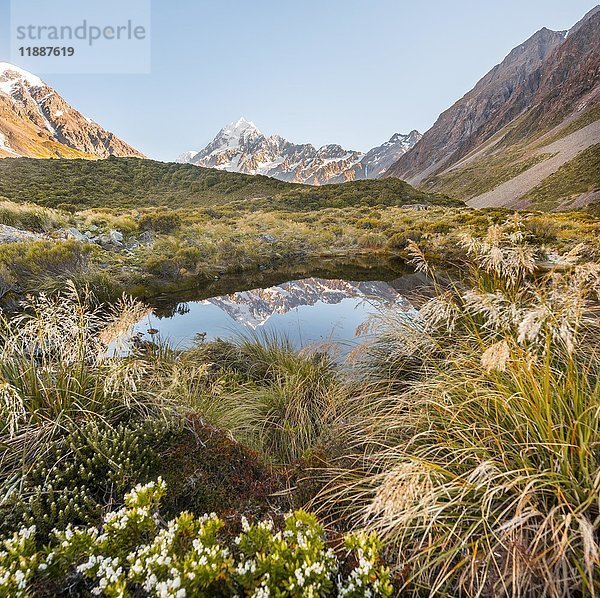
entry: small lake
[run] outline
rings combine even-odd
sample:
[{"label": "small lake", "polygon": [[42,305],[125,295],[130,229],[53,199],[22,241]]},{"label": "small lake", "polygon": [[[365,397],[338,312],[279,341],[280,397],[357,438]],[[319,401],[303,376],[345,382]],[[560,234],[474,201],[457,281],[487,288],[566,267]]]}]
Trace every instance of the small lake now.
[{"label": "small lake", "polygon": [[391,308],[410,313],[413,309],[409,301],[385,281],[356,281],[310,277],[285,282],[265,288],[256,288],[202,299],[180,302],[165,315],[159,310],[144,319],[135,326],[134,333],[146,340],[160,339],[175,348],[189,348],[199,340],[230,339],[244,335],[285,338],[296,348],[334,349],[338,353],[347,353],[359,340],[361,326],[372,316]]},{"label": "small lake", "polygon": [[[154,304],[154,313],[137,323],[132,332],[143,340],[167,342],[171,347],[183,349],[191,347],[200,340],[230,339],[246,336],[286,338],[297,349],[309,347],[319,350],[329,350],[337,354],[347,354],[356,344],[365,340],[364,323],[373,316],[389,309],[400,310],[409,314],[415,311],[408,299],[399,290],[404,286],[397,283],[414,275],[404,276],[406,269],[402,263],[387,263],[380,264],[358,263],[338,265],[322,261],[318,264],[305,264],[304,268],[285,271],[254,273],[250,279],[226,277],[208,283],[202,291],[178,298],[163,297]],[[290,279],[290,275],[302,275],[310,271],[312,276]],[[211,291],[222,290],[227,292],[210,296]],[[343,279],[340,274],[349,275]]]}]

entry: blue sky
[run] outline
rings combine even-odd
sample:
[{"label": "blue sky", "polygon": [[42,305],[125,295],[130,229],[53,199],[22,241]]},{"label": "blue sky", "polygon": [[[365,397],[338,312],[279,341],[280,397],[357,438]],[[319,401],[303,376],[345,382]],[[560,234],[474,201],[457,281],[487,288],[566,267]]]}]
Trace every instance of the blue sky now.
[{"label": "blue sky", "polygon": [[[201,149],[223,125],[243,115],[268,134],[276,132],[295,142],[336,143],[351,149],[366,150],[387,140],[394,132],[423,131],[432,125],[439,113],[454,102],[507,53],[543,26],[556,30],[567,29],[596,4],[586,0],[505,0],[498,2],[459,0],[404,1],[400,0],[152,0],[152,73],[136,75],[41,75],[44,80],[58,90],[72,105],[154,159],[170,160],[186,149]],[[0,0],[0,61],[8,60],[7,28],[9,0]]]}]

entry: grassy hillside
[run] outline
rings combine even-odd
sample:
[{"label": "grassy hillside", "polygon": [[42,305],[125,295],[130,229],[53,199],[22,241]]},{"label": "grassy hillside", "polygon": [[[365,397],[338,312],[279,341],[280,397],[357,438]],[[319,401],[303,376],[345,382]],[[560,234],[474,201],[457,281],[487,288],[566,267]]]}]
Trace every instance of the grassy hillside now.
[{"label": "grassy hillside", "polygon": [[[483,147],[475,150],[470,158],[446,171],[428,178],[421,185],[422,189],[452,196],[467,201],[488,192],[509,181],[547,159],[567,150],[570,143],[577,147],[585,141],[584,136],[593,134],[580,131],[597,121],[600,115],[599,107],[592,107],[571,121],[565,120],[563,125],[548,135],[548,127],[530,130],[531,123],[527,113],[516,119],[493,136]],[[598,144],[591,146],[580,155],[570,159],[554,174],[535,187],[536,182],[531,183],[532,187],[519,197],[523,200],[519,205],[543,210],[570,209],[570,202],[576,199],[578,195],[597,189],[600,182],[597,165],[599,148]],[[562,146],[555,143],[574,135],[570,141],[565,141]]]},{"label": "grassy hillside", "polygon": [[539,185],[531,190],[523,198],[532,202],[535,208],[544,209],[554,209],[563,201],[575,198],[581,194],[600,190],[600,143],[590,147],[565,164],[557,171],[546,179]]},{"label": "grassy hillside", "polygon": [[454,169],[446,174],[433,177],[426,182],[425,187],[466,199],[470,199],[488,191],[524,172],[536,164],[548,158],[551,154],[544,153],[526,157],[522,149],[512,148],[508,151],[483,157],[470,163],[463,167]]},{"label": "grassy hillside", "polygon": [[104,207],[135,208],[158,206],[178,208],[187,207],[207,207],[239,201],[238,207],[247,208],[285,207],[296,210],[363,205],[398,205],[416,203],[434,203],[438,205],[461,205],[463,203],[421,192],[400,180],[363,181],[320,187],[311,187],[283,182],[267,177],[232,173],[186,165],[131,158],[113,158],[99,161],[77,160],[38,160],[22,158],[0,160],[0,194],[14,201],[28,201],[51,207],[64,207],[73,206],[78,209]]},{"label": "grassy hillside", "polygon": [[294,186],[264,177],[254,177],[198,168],[193,166],[131,158],[113,158],[99,161],[77,160],[40,160],[21,158],[0,161],[0,194],[18,201],[31,201],[51,207],[63,204],[92,207],[124,207],[159,206],[182,207],[186,205],[205,206],[235,198],[273,195]]}]

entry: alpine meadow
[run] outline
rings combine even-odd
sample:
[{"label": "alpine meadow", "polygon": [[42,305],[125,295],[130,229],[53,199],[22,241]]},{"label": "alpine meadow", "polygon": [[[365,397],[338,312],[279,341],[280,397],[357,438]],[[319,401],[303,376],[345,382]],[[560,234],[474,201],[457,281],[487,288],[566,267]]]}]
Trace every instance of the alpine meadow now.
[{"label": "alpine meadow", "polygon": [[[438,597],[595,598],[600,589],[600,6],[534,2],[523,8],[477,7],[459,0],[451,10],[469,14],[443,42],[458,53],[474,20],[515,9],[513,29],[489,28],[481,56],[455,64],[456,84],[479,77],[478,83],[425,120],[405,106],[431,107],[429,84],[448,79],[440,70],[402,86],[403,110],[364,105],[366,97],[383,99],[403,71],[391,72],[381,53],[404,41],[385,38],[373,24],[402,17],[407,41],[416,25],[450,14],[443,3],[410,7],[378,0],[378,17],[352,1],[315,6],[314,41],[329,50],[308,64],[292,53],[297,39],[310,58],[315,50],[303,10],[268,0],[253,7],[235,1],[228,7],[183,1],[176,7],[154,0],[152,70],[146,74],[64,74],[43,78],[11,62],[0,62],[0,596],[213,597]],[[338,131],[343,143],[305,143],[301,135],[336,126],[325,99],[290,104],[289,92],[327,94],[327,72],[339,87],[339,123],[354,103],[361,106],[360,119]],[[263,132],[245,117],[216,121],[228,109],[257,110],[257,100],[287,136]],[[566,31],[542,27],[504,56],[495,51],[530,23],[559,21],[576,14]],[[393,119],[415,125],[387,131],[373,147],[353,150],[347,140]],[[367,63],[359,55],[352,75],[343,35],[352,33],[358,44],[374,43]],[[128,135],[127,143],[70,104],[92,107]],[[166,122],[179,149],[169,161],[159,160]],[[159,54],[167,37],[175,50],[172,73]],[[253,94],[230,84],[233,71],[240,81],[256,76]],[[206,50],[226,22],[227,33],[213,53]],[[187,14],[198,35],[168,16]],[[488,59],[498,64],[482,76],[472,68]],[[426,61],[428,49],[412,47],[411,61]],[[294,75],[280,69],[286,50]],[[90,9],[69,0],[73,16]],[[53,73],[39,55],[39,73]],[[291,29],[281,38],[280,17]],[[231,51],[240,65],[227,63]]]}]

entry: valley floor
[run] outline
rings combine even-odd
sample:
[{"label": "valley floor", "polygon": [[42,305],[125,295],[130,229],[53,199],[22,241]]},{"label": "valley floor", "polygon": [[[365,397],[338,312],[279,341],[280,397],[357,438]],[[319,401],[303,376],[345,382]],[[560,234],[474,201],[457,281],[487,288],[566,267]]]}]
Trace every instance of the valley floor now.
[{"label": "valley floor", "polygon": [[[0,201],[0,278],[0,298],[6,308],[15,308],[22,297],[30,292],[63,288],[67,280],[73,280],[80,289],[88,285],[100,300],[114,300],[124,292],[147,300],[161,293],[177,293],[215,287],[218,280],[236,279],[241,275],[257,278],[255,274],[307,268],[317,260],[346,263],[362,258],[375,264],[390,258],[407,259],[411,242],[417,242],[431,260],[445,267],[460,267],[465,257],[462,241],[465,235],[482,234],[491,225],[505,221],[511,213],[504,209],[475,210],[464,208],[446,208],[421,204],[403,207],[351,207],[296,211],[256,209],[245,210],[239,205],[194,209],[169,210],[164,208],[118,209],[90,209],[74,213],[28,204]],[[562,214],[522,213],[523,226],[534,244],[550,252],[567,251],[581,242],[588,243],[591,252],[597,252],[598,219],[590,212],[582,211]]]},{"label": "valley floor", "polygon": [[[317,595],[592,595],[598,584],[600,480],[599,444],[598,311],[600,288],[598,218],[591,212],[548,214],[419,205],[380,207],[363,205],[305,210],[240,209],[240,205],[180,210],[163,208],[62,210],[6,201],[0,204],[0,277],[5,310],[0,321],[0,536],[0,595],[100,594],[105,595]],[[395,255],[427,277],[431,286],[412,319],[391,308],[372,321],[373,339],[342,366],[323,352],[297,351],[283,338],[203,342],[186,351],[146,342],[122,358],[113,348],[149,308],[121,292],[148,298],[164,291],[200,288],[254,272],[265,276],[296,263],[361,257],[372,266]],[[452,266],[454,283],[436,273]]]}]

